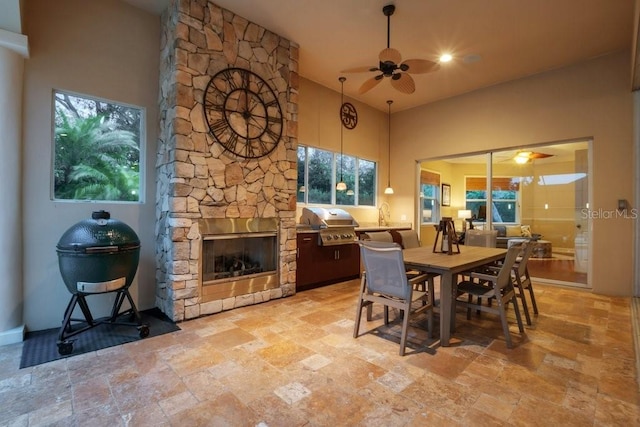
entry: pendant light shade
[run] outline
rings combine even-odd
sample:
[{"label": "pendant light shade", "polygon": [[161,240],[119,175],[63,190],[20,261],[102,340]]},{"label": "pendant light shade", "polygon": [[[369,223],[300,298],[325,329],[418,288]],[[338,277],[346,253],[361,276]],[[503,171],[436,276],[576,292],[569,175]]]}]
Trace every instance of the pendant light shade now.
[{"label": "pendant light shade", "polygon": [[[344,191],[347,189],[347,185],[343,180],[343,125],[341,120],[340,123],[340,181],[337,183],[336,188],[337,191]],[[340,76],[339,80],[341,84],[341,101],[340,108],[341,110],[344,103],[344,82],[347,78]]]},{"label": "pendant light shade", "polygon": [[391,104],[393,103],[392,99],[387,101],[388,107],[388,184],[384,191],[384,194],[394,194],[394,191],[390,183],[390,172],[391,166],[390,162],[391,134]]}]

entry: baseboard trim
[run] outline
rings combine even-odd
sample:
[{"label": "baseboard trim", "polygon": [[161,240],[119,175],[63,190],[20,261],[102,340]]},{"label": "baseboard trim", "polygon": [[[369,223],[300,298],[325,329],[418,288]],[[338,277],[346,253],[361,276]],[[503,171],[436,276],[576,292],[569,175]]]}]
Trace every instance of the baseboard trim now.
[{"label": "baseboard trim", "polygon": [[20,326],[0,333],[0,346],[2,346],[16,343],[23,342],[26,331],[25,324]]}]

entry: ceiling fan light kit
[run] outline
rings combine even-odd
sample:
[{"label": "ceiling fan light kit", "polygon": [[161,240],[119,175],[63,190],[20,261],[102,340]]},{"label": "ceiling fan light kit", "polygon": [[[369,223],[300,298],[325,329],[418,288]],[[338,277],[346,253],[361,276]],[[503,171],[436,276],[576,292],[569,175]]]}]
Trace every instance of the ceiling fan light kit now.
[{"label": "ceiling fan light kit", "polygon": [[530,151],[521,150],[517,152],[513,159],[517,164],[525,164],[530,162],[535,159],[547,158],[553,156],[552,154],[548,154]]},{"label": "ceiling fan light kit", "polygon": [[366,80],[359,89],[359,94],[364,94],[376,86],[386,77],[391,78],[391,86],[402,93],[410,94],[415,92],[415,83],[411,74],[422,74],[432,72],[439,69],[440,65],[436,62],[424,59],[410,59],[402,62],[402,56],[398,50],[390,47],[390,18],[395,11],[395,7],[392,3],[383,7],[382,11],[387,18],[387,47],[378,54],[379,63],[378,67],[372,66],[364,66],[348,69],[342,72],[347,73],[374,72],[380,73]]}]

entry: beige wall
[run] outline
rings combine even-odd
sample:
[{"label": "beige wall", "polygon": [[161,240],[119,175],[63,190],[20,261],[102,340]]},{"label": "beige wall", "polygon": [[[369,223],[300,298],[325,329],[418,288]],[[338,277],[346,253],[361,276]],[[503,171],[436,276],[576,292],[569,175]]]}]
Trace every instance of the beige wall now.
[{"label": "beige wall", "polygon": [[[591,173],[593,181],[591,193],[592,209],[614,210],[618,199],[627,199],[634,208],[632,119],[633,106],[629,83],[629,52],[622,52],[558,70],[495,86],[450,99],[395,114],[393,118],[392,140],[399,145],[392,153],[391,165],[392,181],[409,183],[405,186],[398,187],[392,199],[392,214],[413,209],[416,191],[416,160],[503,148],[518,147],[546,142],[593,138]],[[593,291],[597,293],[628,296],[632,294],[633,260],[632,219],[593,219],[590,232],[592,269],[589,275]]]},{"label": "beige wall", "polygon": [[[117,0],[86,1],[82,0],[28,0],[25,6],[25,32],[28,36],[31,54],[25,65],[24,120],[23,224],[24,254],[24,320],[28,329],[35,330],[59,326],[66,306],[71,296],[62,282],[57,264],[56,245],[63,232],[76,222],[90,217],[92,211],[102,209],[110,211],[112,216],[129,224],[139,234],[142,244],[139,270],[131,291],[140,309],[154,306],[155,286],[154,224],[155,220],[155,160],[158,120],[157,113],[159,64],[160,18]],[[52,158],[52,89],[71,91],[143,107],[146,111],[146,136],[144,158],[145,201],[141,204],[70,203],[53,202],[50,197]],[[89,304],[96,307],[94,315],[104,313],[109,307],[112,294],[90,297]]]}]

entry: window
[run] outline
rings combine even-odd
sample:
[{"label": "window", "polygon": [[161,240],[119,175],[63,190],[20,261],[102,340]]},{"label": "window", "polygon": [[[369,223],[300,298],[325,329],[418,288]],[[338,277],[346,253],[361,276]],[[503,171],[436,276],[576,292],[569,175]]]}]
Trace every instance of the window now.
[{"label": "window", "polygon": [[89,97],[54,90],[54,130],[53,199],[58,200],[79,200],[137,202],[141,201],[140,158],[143,117],[142,109]]},{"label": "window", "polygon": [[423,224],[428,223],[434,223],[440,221],[440,174],[425,170],[421,170],[420,183],[420,191],[421,207],[422,211],[421,216]]},{"label": "window", "polygon": [[[341,206],[375,206],[375,193],[377,178],[377,166],[375,162],[316,148],[298,145],[298,166],[297,197],[299,203],[320,204],[333,204]],[[335,187],[341,178],[347,185],[347,191],[336,191]]]},{"label": "window", "polygon": [[[492,180],[492,222],[499,223],[516,223],[519,216],[518,208],[519,178],[507,177],[494,177]],[[487,204],[486,178],[482,177],[466,177],[466,209],[471,210],[472,214],[480,220],[486,219],[487,213],[486,202]]]}]

